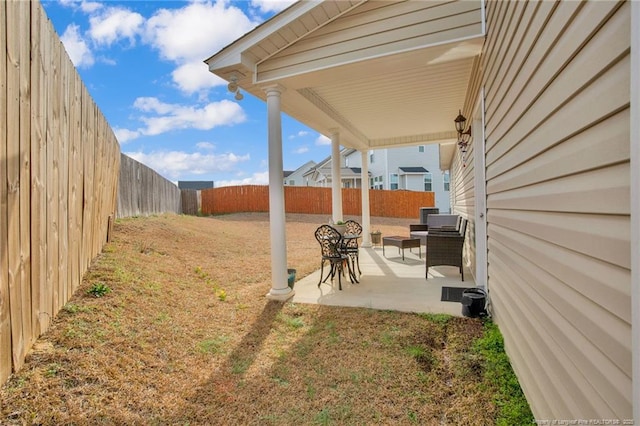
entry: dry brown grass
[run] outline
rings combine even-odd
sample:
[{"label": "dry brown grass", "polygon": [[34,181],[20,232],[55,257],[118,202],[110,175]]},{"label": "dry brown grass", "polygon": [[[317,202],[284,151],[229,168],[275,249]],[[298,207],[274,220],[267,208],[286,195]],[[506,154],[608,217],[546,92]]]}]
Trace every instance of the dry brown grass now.
[{"label": "dry brown grass", "polygon": [[[145,424],[232,424],[446,424],[485,425],[494,423],[496,409],[480,383],[480,363],[467,352],[474,339],[482,334],[482,324],[476,320],[363,309],[271,302],[264,298],[270,287],[269,227],[267,214],[240,214],[207,218],[170,215],[117,221],[113,239],[86,275],[83,285],[58,316],[49,331],[37,342],[23,369],[8,381],[0,393],[0,424]],[[287,215],[288,260],[301,278],[319,267],[318,248],[312,233],[325,216]],[[386,234],[406,233],[408,221],[372,218],[372,225]],[[99,299],[86,293],[97,282],[107,285],[112,291]]]}]

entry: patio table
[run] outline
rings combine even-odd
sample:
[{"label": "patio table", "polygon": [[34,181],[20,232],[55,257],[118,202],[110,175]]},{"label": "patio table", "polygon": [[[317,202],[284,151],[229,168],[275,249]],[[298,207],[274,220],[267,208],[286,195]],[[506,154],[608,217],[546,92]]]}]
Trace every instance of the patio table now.
[{"label": "patio table", "polygon": [[421,242],[420,238],[414,238],[403,236],[390,236],[382,238],[383,246],[383,257],[385,253],[384,249],[386,244],[387,245],[398,247],[399,251],[402,250],[402,259],[404,262],[404,249],[407,248],[411,249],[416,247],[419,248],[419,256],[421,259]]}]

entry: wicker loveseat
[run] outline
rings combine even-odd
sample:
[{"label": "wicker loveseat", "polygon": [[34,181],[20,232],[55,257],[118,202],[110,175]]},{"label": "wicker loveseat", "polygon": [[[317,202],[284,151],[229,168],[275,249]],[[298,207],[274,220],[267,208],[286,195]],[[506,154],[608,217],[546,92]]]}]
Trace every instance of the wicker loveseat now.
[{"label": "wicker loveseat", "polygon": [[460,223],[460,216],[455,214],[429,214],[426,218],[426,223],[414,224],[409,224],[411,238],[421,238],[421,244],[426,245],[426,237],[430,228],[433,229],[439,229],[458,230]]},{"label": "wicker loveseat", "polygon": [[464,281],[463,266],[463,252],[467,223],[467,219],[461,218],[459,230],[455,231],[439,230],[430,230],[426,237],[426,267],[425,278],[428,279],[428,275],[429,267],[443,265],[454,266],[458,267],[461,275],[462,281]]}]

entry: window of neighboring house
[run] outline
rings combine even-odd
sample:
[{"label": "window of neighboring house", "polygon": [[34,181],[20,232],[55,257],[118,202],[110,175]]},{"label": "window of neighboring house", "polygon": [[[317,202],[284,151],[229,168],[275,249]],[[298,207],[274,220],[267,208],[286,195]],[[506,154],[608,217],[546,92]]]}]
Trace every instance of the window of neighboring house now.
[{"label": "window of neighboring house", "polygon": [[369,181],[369,188],[372,189],[374,188],[374,178],[370,178]]},{"label": "window of neighboring house", "polygon": [[375,154],[371,153],[369,155],[369,160],[370,164],[373,164],[374,162],[374,155]]},{"label": "window of neighboring house", "polygon": [[374,178],[374,182],[373,189],[384,189],[383,186],[383,176],[377,176]]},{"label": "window of neighboring house", "polygon": [[295,185],[295,180],[289,180],[289,185],[293,185],[291,186]]},{"label": "window of neighboring house", "polygon": [[346,188],[351,188],[351,181],[343,181],[343,187]]},{"label": "window of neighboring house", "polygon": [[443,181],[444,191],[450,191],[450,178],[449,171],[445,171],[443,175]]},{"label": "window of neighboring house", "polygon": [[420,153],[424,153],[425,151],[425,146],[421,145],[419,146],[418,147],[418,152]]},{"label": "window of neighboring house", "polygon": [[390,176],[390,189],[393,190],[398,189],[398,174],[396,173],[391,173]]},{"label": "window of neighboring house", "polygon": [[424,176],[424,191],[432,191],[432,174],[430,173],[426,173],[422,176]]}]

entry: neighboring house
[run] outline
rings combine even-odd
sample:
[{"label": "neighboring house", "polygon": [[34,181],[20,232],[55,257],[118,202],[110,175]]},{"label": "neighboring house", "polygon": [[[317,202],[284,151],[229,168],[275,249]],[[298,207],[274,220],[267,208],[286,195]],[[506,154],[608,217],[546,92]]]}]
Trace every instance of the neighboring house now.
[{"label": "neighboring house", "polygon": [[[505,348],[537,420],[552,421],[618,422],[640,420],[640,151],[640,30],[640,1],[405,1],[299,1],[206,60],[211,71],[267,102],[270,154],[281,154],[280,113],[285,113],[331,139],[333,149],[338,145],[363,152],[412,145],[440,144],[441,169],[450,170],[452,211],[469,219],[465,257],[477,283],[488,290],[491,314],[504,336]],[[286,248],[272,243],[272,298],[286,299],[291,293],[286,284]],[[453,120],[461,113],[468,118],[471,136],[466,147],[457,148],[458,135]],[[270,220],[284,230],[284,206],[271,205]],[[276,196],[280,187],[269,187]]]},{"label": "neighboring house", "polygon": [[186,189],[199,190],[206,189],[214,187],[214,181],[178,181],[178,189]]},{"label": "neighboring house", "polygon": [[[330,156],[317,163],[314,167],[310,169],[303,175],[307,186],[326,187],[331,187],[333,182],[332,177],[332,158]],[[344,149],[340,151],[340,163],[341,187],[346,188],[362,188],[361,167],[350,167],[347,163],[347,158],[356,150],[350,149]]]},{"label": "neighboring house", "polygon": [[[400,189],[416,191],[427,191],[434,192],[436,205],[441,213],[450,213],[449,182],[449,171],[440,171],[439,145],[430,144],[368,151],[369,187],[373,189],[384,189],[389,190]],[[346,156],[346,165],[361,167],[362,163],[360,151],[350,150]]]},{"label": "neighboring house", "polygon": [[[367,156],[369,173],[368,185],[370,189],[426,191],[434,192],[436,204],[442,214],[450,212],[449,186],[449,171],[440,171],[439,145],[420,145],[415,146],[369,151]],[[352,149],[342,149],[340,152],[342,188],[362,188],[361,174],[362,156],[359,151]],[[332,157],[327,157],[307,172],[304,176],[308,186],[330,187],[332,183]]]},{"label": "neighboring house", "polygon": [[289,186],[309,186],[307,182],[304,177],[305,173],[311,169],[317,164],[313,161],[309,161],[304,164],[293,171],[284,171],[284,185]]}]

